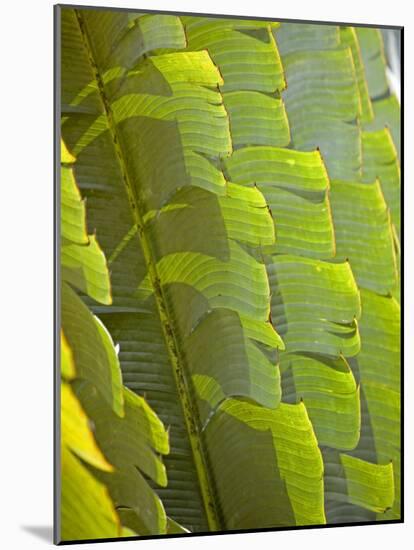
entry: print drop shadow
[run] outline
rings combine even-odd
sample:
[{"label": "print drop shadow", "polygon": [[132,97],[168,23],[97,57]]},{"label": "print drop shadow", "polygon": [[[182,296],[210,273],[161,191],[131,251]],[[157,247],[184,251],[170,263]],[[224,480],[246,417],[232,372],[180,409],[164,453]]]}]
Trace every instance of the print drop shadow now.
[{"label": "print drop shadow", "polygon": [[53,529],[52,525],[22,525],[20,529],[28,533],[41,540],[51,543],[53,542]]}]

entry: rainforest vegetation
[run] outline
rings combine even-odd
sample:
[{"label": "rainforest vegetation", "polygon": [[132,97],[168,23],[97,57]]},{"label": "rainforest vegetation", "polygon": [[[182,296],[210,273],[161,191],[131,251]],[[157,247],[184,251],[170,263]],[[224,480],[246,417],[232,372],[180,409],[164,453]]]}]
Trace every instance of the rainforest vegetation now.
[{"label": "rainforest vegetation", "polygon": [[372,28],[65,8],[59,8],[61,84],[60,249],[61,271],[61,478],[59,540],[73,540],[394,520],[400,519],[400,106],[389,76],[391,63],[381,30]]}]

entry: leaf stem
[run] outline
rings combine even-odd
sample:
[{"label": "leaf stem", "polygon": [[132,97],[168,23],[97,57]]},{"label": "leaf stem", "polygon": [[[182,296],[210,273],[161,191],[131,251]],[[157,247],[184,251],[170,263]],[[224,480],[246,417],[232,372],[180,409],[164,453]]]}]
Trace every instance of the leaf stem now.
[{"label": "leaf stem", "polygon": [[144,224],[139,201],[135,195],[131,179],[126,166],[124,155],[117,134],[116,125],[109,102],[106,96],[102,79],[92,51],[92,47],[87,32],[82,15],[79,11],[75,10],[81,33],[91,66],[95,75],[99,93],[107,116],[108,125],[132,210],[135,223],[139,231],[143,253],[152,285],[166,345],[172,366],[173,373],[181,403],[189,440],[197,473],[206,516],[210,531],[222,530],[221,524],[215,502],[213,486],[207,466],[206,453],[203,447],[202,436],[198,421],[198,412],[192,401],[191,394],[176,341],[170,321],[166,303],[157,273],[156,262],[144,229]]}]

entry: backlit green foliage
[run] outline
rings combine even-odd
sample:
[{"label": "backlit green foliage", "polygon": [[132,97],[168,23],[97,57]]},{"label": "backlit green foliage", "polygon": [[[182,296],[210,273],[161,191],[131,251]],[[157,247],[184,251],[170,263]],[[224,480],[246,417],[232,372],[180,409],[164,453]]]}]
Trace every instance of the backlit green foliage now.
[{"label": "backlit green foliage", "polygon": [[[62,375],[90,448],[68,445],[71,464],[61,474],[76,490],[75,467],[94,485],[83,506],[93,511],[93,524],[78,525],[62,501],[62,539],[71,539],[193,531],[214,531],[396,519],[400,518],[400,371],[399,244],[400,218],[399,105],[388,86],[381,34],[375,29],[216,18],[61,8],[62,163],[62,327],[72,359],[62,358],[62,368],[74,370]],[[85,426],[84,418],[93,419],[93,431]]]}]

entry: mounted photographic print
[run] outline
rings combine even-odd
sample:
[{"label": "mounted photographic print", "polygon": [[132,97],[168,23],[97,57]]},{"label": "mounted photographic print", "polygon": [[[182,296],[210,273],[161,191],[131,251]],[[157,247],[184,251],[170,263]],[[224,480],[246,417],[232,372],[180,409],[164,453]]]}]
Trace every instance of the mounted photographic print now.
[{"label": "mounted photographic print", "polygon": [[190,14],[60,5],[55,7],[56,51],[56,348],[55,543],[305,528],[402,521],[401,475],[400,254],[401,219],[400,140],[402,29],[278,20],[275,5],[272,19]]}]

